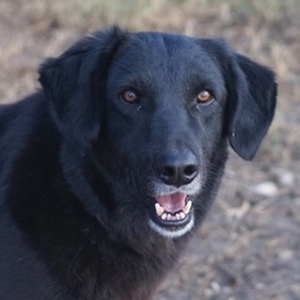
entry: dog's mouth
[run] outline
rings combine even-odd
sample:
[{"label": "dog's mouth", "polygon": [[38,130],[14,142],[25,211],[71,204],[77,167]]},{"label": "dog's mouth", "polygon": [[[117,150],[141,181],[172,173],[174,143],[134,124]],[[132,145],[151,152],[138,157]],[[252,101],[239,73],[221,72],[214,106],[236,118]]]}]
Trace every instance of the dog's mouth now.
[{"label": "dog's mouth", "polygon": [[166,226],[182,225],[182,223],[186,221],[190,213],[192,205],[192,201],[188,199],[188,195],[181,193],[177,193],[169,195],[164,195],[155,197],[156,201],[155,205],[155,209],[156,215],[161,224]]},{"label": "dog's mouth", "polygon": [[153,212],[151,218],[153,222],[151,227],[157,231],[161,234],[165,236],[172,237],[177,237],[182,235],[189,231],[193,225],[193,208],[192,201],[187,194],[179,192],[178,193],[163,195],[159,195],[155,197],[155,200]]}]

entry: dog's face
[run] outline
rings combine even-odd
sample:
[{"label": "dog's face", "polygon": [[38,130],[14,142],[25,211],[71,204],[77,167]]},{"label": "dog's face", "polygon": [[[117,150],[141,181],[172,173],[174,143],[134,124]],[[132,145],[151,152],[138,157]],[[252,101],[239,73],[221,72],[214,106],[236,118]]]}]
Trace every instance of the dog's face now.
[{"label": "dog's face", "polygon": [[133,205],[141,205],[140,212],[145,211],[145,217],[152,228],[165,236],[177,237],[192,229],[194,218],[193,203],[206,181],[206,171],[210,162],[210,156],[222,137],[224,108],[226,100],[226,89],[220,67],[194,39],[157,34],[140,34],[134,35],[119,51],[109,70],[105,92],[105,136],[102,140],[109,148],[110,167],[118,160],[117,166],[124,172],[121,177],[126,178],[125,173],[130,174],[134,184],[127,184],[122,194],[122,198],[130,186],[137,192],[136,201]]},{"label": "dog's face", "polygon": [[[186,234],[205,213],[205,208],[212,197],[214,180],[219,181],[226,158],[226,144],[227,138],[238,154],[246,159],[252,158],[268,128],[274,113],[276,90],[273,75],[269,70],[236,54],[221,42],[214,40],[203,40],[174,35],[155,33],[144,33],[130,34],[115,30],[110,32],[100,33],[70,49],[60,59],[48,61],[41,70],[41,81],[53,107],[55,120],[65,137],[85,152],[95,156],[112,194],[108,210],[113,226],[120,232],[141,232],[145,234],[155,233],[167,237],[175,238]],[[99,201],[106,195],[99,195]],[[66,86],[61,88],[63,80]]]}]

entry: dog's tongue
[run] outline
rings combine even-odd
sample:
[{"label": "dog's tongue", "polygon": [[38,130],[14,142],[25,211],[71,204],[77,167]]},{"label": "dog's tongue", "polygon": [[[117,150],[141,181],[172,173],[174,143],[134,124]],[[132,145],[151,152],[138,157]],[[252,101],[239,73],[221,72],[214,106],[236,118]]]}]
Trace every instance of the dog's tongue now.
[{"label": "dog's tongue", "polygon": [[163,207],[165,211],[172,213],[174,213],[181,210],[185,207],[185,200],[187,196],[186,194],[180,193],[176,193],[174,194],[168,195],[156,196],[156,199],[159,204]]}]

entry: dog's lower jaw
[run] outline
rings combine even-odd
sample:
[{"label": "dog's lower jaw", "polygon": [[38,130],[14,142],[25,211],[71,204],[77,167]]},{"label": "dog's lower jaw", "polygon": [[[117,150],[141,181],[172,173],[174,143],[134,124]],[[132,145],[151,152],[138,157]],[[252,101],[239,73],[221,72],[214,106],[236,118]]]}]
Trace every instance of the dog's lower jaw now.
[{"label": "dog's lower jaw", "polygon": [[155,223],[149,217],[149,221],[148,223],[152,230],[153,230],[164,237],[169,238],[178,238],[188,233],[194,226],[194,215],[192,214],[190,222],[183,227],[178,229],[179,230],[172,230],[164,228]]}]

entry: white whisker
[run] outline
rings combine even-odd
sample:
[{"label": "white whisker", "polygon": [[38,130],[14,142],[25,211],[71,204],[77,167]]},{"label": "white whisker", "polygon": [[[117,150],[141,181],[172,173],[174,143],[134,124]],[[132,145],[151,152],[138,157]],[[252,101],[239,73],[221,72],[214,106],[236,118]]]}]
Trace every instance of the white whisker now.
[{"label": "white whisker", "polygon": [[192,214],[192,217],[189,223],[182,228],[172,231],[165,229],[162,227],[161,227],[155,223],[150,219],[149,220],[149,226],[155,231],[161,235],[168,238],[177,238],[184,235],[192,229],[194,225],[194,217]]}]

